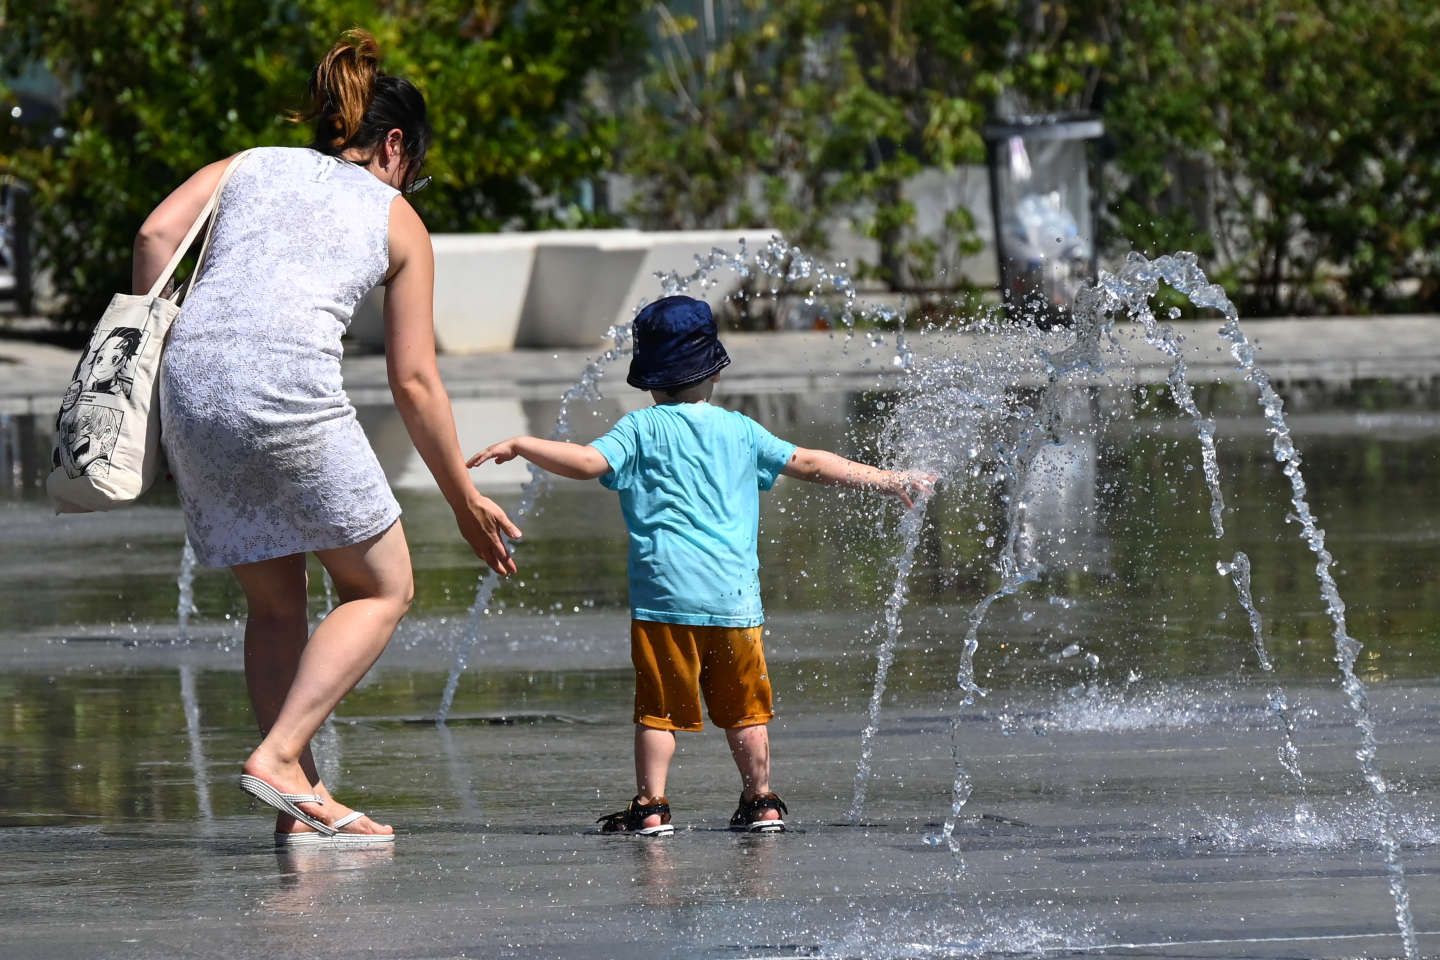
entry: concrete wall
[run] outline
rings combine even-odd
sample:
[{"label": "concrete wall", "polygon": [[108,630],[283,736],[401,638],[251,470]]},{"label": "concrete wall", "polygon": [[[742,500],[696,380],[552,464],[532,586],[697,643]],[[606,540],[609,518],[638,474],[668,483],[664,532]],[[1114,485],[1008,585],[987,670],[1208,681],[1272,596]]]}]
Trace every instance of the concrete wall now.
[{"label": "concrete wall", "polygon": [[[939,246],[938,266],[942,274],[941,285],[958,285],[962,280],[981,286],[995,286],[998,282],[998,267],[995,253],[988,176],[984,166],[967,165],[948,170],[927,168],[905,182],[901,193],[915,208],[914,236],[936,242]],[[862,263],[874,265],[879,262],[879,244],[856,229],[856,225],[870,218],[874,212],[866,205],[852,210],[850,218],[838,220],[831,232],[830,258],[856,266]],[[956,250],[946,218],[959,209],[968,209],[974,220],[974,231],[983,244],[976,254],[962,256]],[[916,282],[919,278],[907,278],[907,282]]]},{"label": "concrete wall", "polygon": [[[942,283],[959,284],[962,280],[982,286],[994,286],[998,281],[987,169],[981,164],[967,164],[948,169],[926,168],[904,182],[902,196],[913,204],[917,213],[912,236],[936,242],[940,248],[939,266],[943,271]],[[873,217],[873,205],[859,202],[829,223],[824,259],[847,262],[853,269],[861,263],[875,265],[879,260],[878,244],[856,227]],[[953,231],[945,221],[956,210],[968,210],[974,219],[974,230],[983,247],[974,255],[962,256],[954,249]],[[605,177],[610,209],[619,212],[628,209],[637,192],[634,182],[625,176],[613,175]],[[755,208],[764,209],[764,186],[758,177],[746,185],[745,198]],[[733,207],[723,215],[735,216],[741,200],[737,197]],[[879,289],[876,284],[866,289]]]},{"label": "concrete wall", "polygon": [[[662,295],[660,273],[687,276],[695,271],[698,260],[717,249],[738,253],[743,239],[751,250],[769,240],[772,230],[655,232],[628,230],[587,230],[499,234],[437,234],[432,237],[436,263],[434,318],[437,346],[444,353],[502,352],[517,348],[586,348],[600,344],[611,325],[629,322],[640,305]],[[384,349],[383,289],[377,288],[358,306],[348,334],[352,341],[368,349]],[[717,305],[739,285],[734,271],[721,269],[710,286],[693,285],[687,292]]]}]

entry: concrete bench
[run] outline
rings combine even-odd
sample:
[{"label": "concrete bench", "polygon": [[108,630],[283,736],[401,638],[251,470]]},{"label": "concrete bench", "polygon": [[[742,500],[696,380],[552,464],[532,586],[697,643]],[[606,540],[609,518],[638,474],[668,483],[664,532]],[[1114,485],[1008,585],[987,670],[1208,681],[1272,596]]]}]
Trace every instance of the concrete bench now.
[{"label": "concrete bench", "polygon": [[[438,350],[448,353],[504,352],[514,348],[530,283],[538,233],[499,233],[495,234],[432,234],[435,257],[434,323]],[[384,337],[383,313],[384,287],[377,287],[357,308],[349,330],[349,337],[368,348],[383,349]]]},{"label": "concrete bench", "polygon": [[515,344],[523,348],[587,347],[601,343],[608,329],[623,312],[622,305],[649,248],[641,232],[629,230],[606,231],[554,231],[537,234],[535,262]]},{"label": "concrete bench", "polygon": [[[751,253],[773,236],[770,230],[645,232],[625,229],[485,234],[433,234],[435,257],[435,329],[438,350],[447,353],[502,352],[518,348],[587,348],[600,345],[611,325],[630,322],[639,306],[663,294],[659,274],[673,272],[685,277],[695,271],[698,259],[718,249],[737,254],[742,238]],[[383,289],[376,288],[357,308],[348,336],[368,349],[384,349]],[[737,273],[721,267],[708,287],[697,284],[684,291],[718,306],[739,284]]]}]

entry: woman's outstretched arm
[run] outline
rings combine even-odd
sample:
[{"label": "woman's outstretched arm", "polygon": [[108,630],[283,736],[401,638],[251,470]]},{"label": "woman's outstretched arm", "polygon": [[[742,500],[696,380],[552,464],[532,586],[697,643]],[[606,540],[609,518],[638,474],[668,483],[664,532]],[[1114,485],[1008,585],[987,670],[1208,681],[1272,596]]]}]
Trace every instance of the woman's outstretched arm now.
[{"label": "woman's outstretched arm", "polygon": [[391,271],[388,279],[384,311],[387,370],[391,392],[414,445],[452,509],[461,533],[478,556],[500,574],[513,574],[517,569],[503,538],[520,538],[521,532],[495,502],[479,494],[471,483],[459,444],[451,404],[437,368],[433,324],[434,257],[429,235],[418,215],[402,196],[392,200],[389,234]]}]

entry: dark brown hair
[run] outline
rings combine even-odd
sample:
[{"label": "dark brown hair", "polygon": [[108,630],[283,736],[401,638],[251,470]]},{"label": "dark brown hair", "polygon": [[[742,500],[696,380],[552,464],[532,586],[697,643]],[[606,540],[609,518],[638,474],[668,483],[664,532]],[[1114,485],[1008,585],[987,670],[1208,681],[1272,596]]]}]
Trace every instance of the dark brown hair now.
[{"label": "dark brown hair", "polygon": [[312,148],[333,157],[355,147],[364,150],[376,147],[389,130],[399,128],[403,133],[407,184],[418,177],[432,137],[424,98],[410,81],[385,74],[379,67],[380,51],[373,34],[358,28],[346,31],[313,70],[309,83],[310,105],[294,119],[315,124]]}]

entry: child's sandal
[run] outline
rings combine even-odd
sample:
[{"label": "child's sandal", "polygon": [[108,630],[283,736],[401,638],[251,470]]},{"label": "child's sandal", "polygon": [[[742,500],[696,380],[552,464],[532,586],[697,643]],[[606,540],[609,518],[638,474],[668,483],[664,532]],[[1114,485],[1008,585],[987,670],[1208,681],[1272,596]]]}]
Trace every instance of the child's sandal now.
[{"label": "child's sandal", "polygon": [[[649,837],[669,836],[674,833],[668,801],[664,796],[652,798],[648,804],[640,804],[638,795],[629,802],[626,809],[597,819],[603,833],[623,833]],[[647,818],[657,815],[661,818],[660,824],[648,827],[642,825]]]},{"label": "child's sandal", "polygon": [[743,830],[753,833],[763,833],[782,832],[787,830],[783,818],[764,819],[760,816],[763,811],[773,810],[782,815],[788,814],[788,809],[782,799],[776,793],[771,792],[757,795],[747,800],[742,793],[737,809],[729,822],[732,830]]}]

